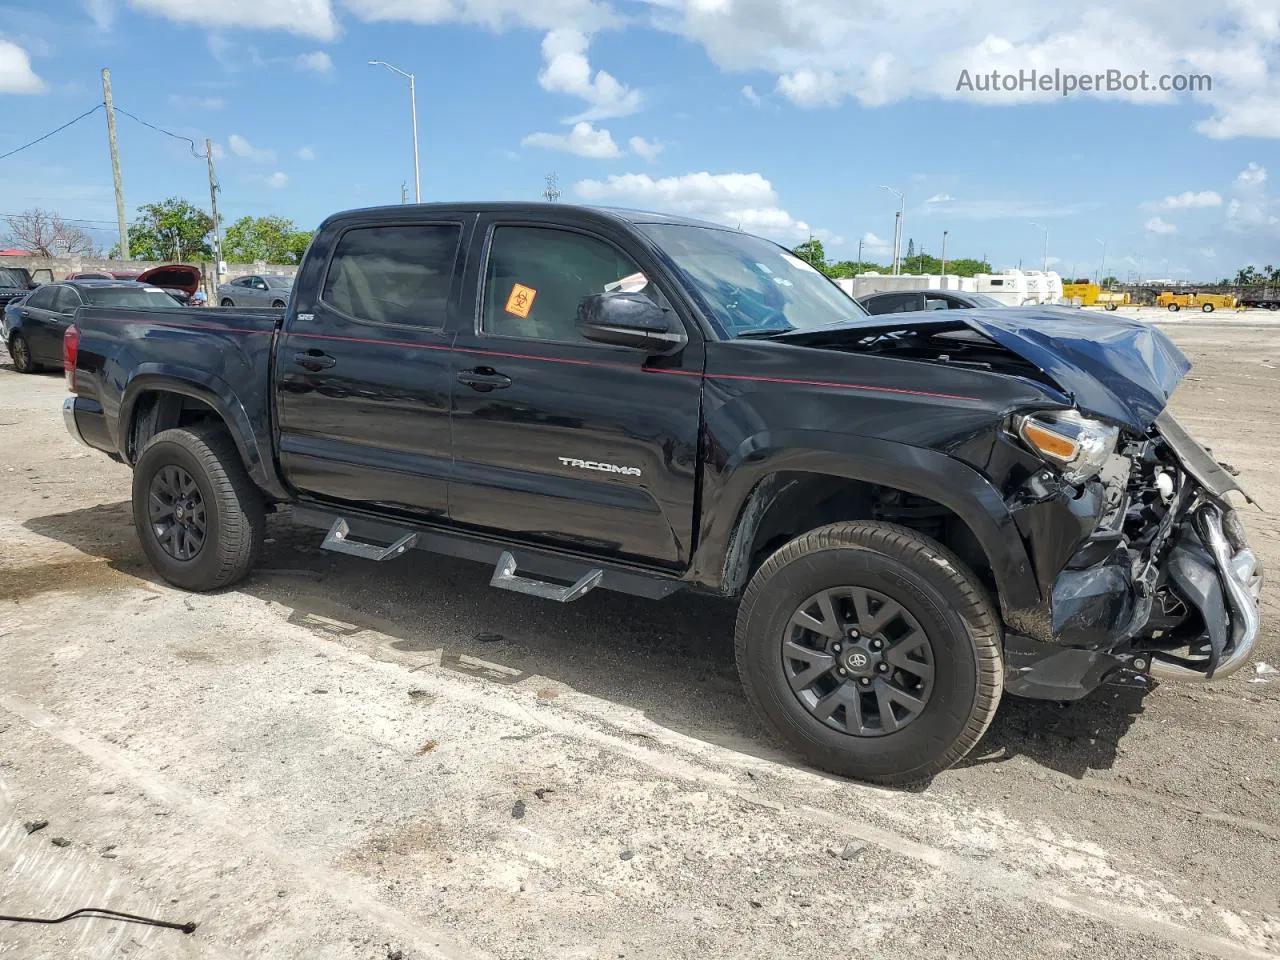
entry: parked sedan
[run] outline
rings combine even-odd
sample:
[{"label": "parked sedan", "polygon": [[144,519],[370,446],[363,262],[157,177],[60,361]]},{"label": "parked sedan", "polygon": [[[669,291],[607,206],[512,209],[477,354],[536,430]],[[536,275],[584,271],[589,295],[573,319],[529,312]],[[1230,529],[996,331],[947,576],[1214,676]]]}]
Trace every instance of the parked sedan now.
[{"label": "parked sedan", "polygon": [[971,309],[1004,308],[1008,305],[982,293],[934,290],[884,292],[866,295],[856,299],[872,315],[906,312],[955,309]]},{"label": "parked sedan", "polygon": [[4,310],[0,331],[16,370],[21,373],[32,373],[49,366],[61,367],[63,334],[81,305],[142,307],[174,310],[179,304],[161,288],[130,281],[76,280],[41,285],[20,301],[10,303]]},{"label": "parked sedan", "polygon": [[290,276],[267,274],[244,276],[220,285],[217,290],[217,303],[223,307],[261,307],[284,308],[289,298],[292,289],[294,278]]}]

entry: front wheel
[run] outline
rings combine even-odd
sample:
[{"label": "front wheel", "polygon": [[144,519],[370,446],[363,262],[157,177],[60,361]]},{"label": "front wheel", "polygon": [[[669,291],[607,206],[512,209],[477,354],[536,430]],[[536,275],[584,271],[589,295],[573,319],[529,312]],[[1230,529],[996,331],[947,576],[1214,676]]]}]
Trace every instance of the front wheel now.
[{"label": "front wheel", "polygon": [[1205,303],[1202,307],[1202,312],[1207,313],[1212,313],[1216,307],[1211,303]]},{"label": "front wheel", "polygon": [[206,591],[228,586],[248,575],[265,536],[265,512],[262,497],[246,472],[236,446],[221,424],[203,424],[159,432],[147,442],[134,468],[132,496],[134,523],[144,551],[157,572],[172,584],[192,591]]},{"label": "front wheel", "polygon": [[220,302],[220,306],[225,307],[230,307],[234,306],[233,301],[229,298],[222,298]]},{"label": "front wheel", "polygon": [[805,533],[771,555],[751,579],[739,609],[735,636],[738,668],[747,698],[780,737],[813,765],[836,774],[887,785],[904,786],[925,782],[968,754],[995,716],[1003,685],[1000,625],[984,589],[960,559],[940,544],[905,527],[876,522],[834,524]]},{"label": "front wheel", "polygon": [[22,332],[16,332],[11,336],[8,346],[8,350],[16,371],[25,374],[35,373],[38,368],[32,357],[29,345]]},{"label": "front wheel", "polygon": [[281,300],[274,300],[271,305],[273,309],[283,309],[285,306],[285,302]]},{"label": "front wheel", "polygon": [[1105,310],[1112,312],[1117,311],[1117,305],[1113,303],[1105,304]]},{"label": "front wheel", "polygon": [[1178,312],[1179,308],[1179,305],[1175,303],[1170,303],[1168,307],[1169,312]]}]

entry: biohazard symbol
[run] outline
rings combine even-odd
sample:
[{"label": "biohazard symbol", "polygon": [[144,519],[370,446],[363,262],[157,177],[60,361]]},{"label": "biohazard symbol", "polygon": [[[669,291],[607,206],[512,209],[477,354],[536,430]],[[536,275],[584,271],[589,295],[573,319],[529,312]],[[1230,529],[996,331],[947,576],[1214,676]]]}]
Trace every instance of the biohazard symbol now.
[{"label": "biohazard symbol", "polygon": [[532,310],[537,291],[533,288],[517,283],[513,287],[505,306],[505,311],[523,319],[527,318]]}]

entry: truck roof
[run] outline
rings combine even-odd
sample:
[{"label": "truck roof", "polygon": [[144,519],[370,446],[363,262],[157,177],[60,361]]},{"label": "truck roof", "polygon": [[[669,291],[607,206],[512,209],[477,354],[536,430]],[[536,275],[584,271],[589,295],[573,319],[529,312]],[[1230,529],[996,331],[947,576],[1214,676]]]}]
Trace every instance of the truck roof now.
[{"label": "truck roof", "polygon": [[514,216],[529,214],[545,214],[553,211],[562,216],[609,220],[630,224],[655,223],[688,225],[727,231],[733,229],[722,224],[665,213],[617,207],[538,202],[502,201],[460,202],[388,205],[349,210],[332,215],[325,222],[371,217],[438,216],[480,213],[498,213]]}]

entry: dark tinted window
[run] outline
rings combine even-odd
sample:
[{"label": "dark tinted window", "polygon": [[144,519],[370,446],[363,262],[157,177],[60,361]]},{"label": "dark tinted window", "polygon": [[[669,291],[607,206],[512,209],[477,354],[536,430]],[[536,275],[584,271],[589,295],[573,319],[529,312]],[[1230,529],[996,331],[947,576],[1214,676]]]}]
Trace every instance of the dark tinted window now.
[{"label": "dark tinted window", "polygon": [[135,288],[127,287],[109,287],[85,289],[83,295],[86,303],[101,306],[119,306],[167,309],[177,308],[180,304],[165,292],[156,288],[139,285]]},{"label": "dark tinted window", "polygon": [[0,287],[10,287],[25,288],[23,280],[19,274],[6,268],[0,268]]},{"label": "dark tinted window", "polygon": [[348,230],[340,239],[330,264],[322,295],[326,303],[348,315],[362,320],[437,328],[445,325],[451,285],[461,230],[459,224],[425,224],[421,225],[371,227]]},{"label": "dark tinted window", "polygon": [[55,297],[53,309],[60,313],[70,313],[75,311],[82,303],[81,299],[75,290],[69,287],[58,287]]},{"label": "dark tinted window", "polygon": [[606,292],[625,278],[633,278],[638,289],[647,282],[630,259],[602,240],[564,230],[513,226],[496,228],[491,244],[486,279],[483,330],[505,336],[588,343],[578,330],[577,309],[583,297]]},{"label": "dark tinted window", "polygon": [[25,305],[37,309],[52,310],[58,288],[51,286],[43,286],[30,293],[25,301]]}]

